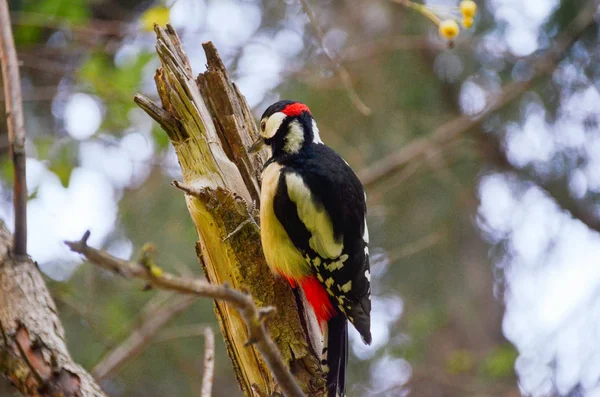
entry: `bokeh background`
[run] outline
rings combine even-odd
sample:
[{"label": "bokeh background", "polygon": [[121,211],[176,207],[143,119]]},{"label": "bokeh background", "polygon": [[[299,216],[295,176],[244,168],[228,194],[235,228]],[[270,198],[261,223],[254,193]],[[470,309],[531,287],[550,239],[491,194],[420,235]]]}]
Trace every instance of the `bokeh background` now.
[{"label": "bokeh background", "polygon": [[[165,308],[179,310],[136,355],[102,378],[102,385],[110,396],[198,396],[201,382],[205,325],[215,328],[217,345],[214,396],[241,396],[209,302],[205,299],[186,306],[170,295],[149,291],[84,263],[61,242],[79,238],[87,228],[92,231],[90,243],[123,258],[134,258],[144,242],[156,243],[160,265],[173,272],[202,276],[194,254],[195,233],[181,194],[168,184],[181,173],[166,135],[131,100],[136,91],[157,99],[152,77],[158,65],[150,22],[167,18],[180,34],[196,74],[205,69],[201,42],[212,40],[256,115],[277,99],[289,98],[307,102],[319,124],[322,136],[363,178],[376,162],[421,139],[426,149],[396,171],[367,185],[374,293],[372,346],[366,348],[352,330],[348,388],[350,396],[600,396],[600,114],[598,25],[592,24],[539,79],[532,65],[568,33],[567,24],[596,1],[586,0],[479,0],[475,27],[462,31],[452,47],[440,37],[436,27],[423,16],[389,0],[313,1],[312,8],[324,35],[321,41],[297,0],[169,0],[162,2],[123,0],[11,0],[12,20],[20,60],[27,134],[29,251],[44,273],[59,307],[73,357],[91,371],[136,328]],[[501,97],[507,84],[529,82],[528,90],[475,127],[441,143],[431,138],[438,127],[462,115],[475,116]],[[5,125],[0,124],[0,218],[12,224],[11,170]],[[373,111],[364,116],[351,100],[340,76],[337,61],[346,69],[360,99]],[[431,1],[426,4],[443,13],[458,5],[452,1]],[[0,395],[13,396],[13,391],[1,380]]]}]

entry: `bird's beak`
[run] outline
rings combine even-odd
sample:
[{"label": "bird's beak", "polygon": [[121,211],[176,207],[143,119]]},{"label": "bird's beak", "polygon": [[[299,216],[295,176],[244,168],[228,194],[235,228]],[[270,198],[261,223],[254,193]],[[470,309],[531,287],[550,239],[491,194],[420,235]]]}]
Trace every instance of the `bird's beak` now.
[{"label": "bird's beak", "polygon": [[264,146],[265,142],[263,137],[260,137],[247,149],[248,153],[255,153],[259,151]]}]

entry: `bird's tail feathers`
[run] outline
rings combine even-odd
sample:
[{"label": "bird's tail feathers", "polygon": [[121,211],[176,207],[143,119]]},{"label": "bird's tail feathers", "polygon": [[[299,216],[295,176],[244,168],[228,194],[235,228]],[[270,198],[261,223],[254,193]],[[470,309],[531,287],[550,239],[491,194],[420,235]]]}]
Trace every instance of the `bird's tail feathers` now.
[{"label": "bird's tail feathers", "polygon": [[338,314],[329,320],[325,328],[324,342],[322,358],[322,364],[324,369],[327,373],[327,397],[345,397],[346,370],[348,359],[348,324],[347,319],[343,316]]}]

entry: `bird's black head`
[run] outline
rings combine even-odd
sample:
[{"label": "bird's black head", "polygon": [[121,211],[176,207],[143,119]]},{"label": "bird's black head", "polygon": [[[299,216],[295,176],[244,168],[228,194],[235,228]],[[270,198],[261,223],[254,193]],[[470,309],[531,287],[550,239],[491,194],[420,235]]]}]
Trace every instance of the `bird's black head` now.
[{"label": "bird's black head", "polygon": [[286,100],[282,100],[273,104],[266,109],[261,118],[260,125],[260,138],[249,148],[249,152],[257,152],[263,145],[267,145],[271,148],[273,156],[298,153],[305,146],[315,143],[322,143],[319,135],[319,131],[308,107],[300,102]]}]

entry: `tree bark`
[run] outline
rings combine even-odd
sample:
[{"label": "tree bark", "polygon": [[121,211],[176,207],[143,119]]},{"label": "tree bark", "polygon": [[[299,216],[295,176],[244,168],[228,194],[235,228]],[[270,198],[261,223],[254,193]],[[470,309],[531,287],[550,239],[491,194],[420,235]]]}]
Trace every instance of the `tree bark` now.
[{"label": "tree bark", "polygon": [[89,373],[73,361],[67,349],[64,330],[59,319],[56,306],[35,263],[29,258],[16,257],[12,251],[12,237],[5,227],[4,223],[0,223],[0,370],[22,394],[34,397],[106,397]]},{"label": "tree bark", "polygon": [[[183,183],[202,193],[194,195],[186,194],[186,202],[198,233],[197,254],[208,280],[213,283],[228,284],[237,289],[248,290],[259,306],[275,306],[278,312],[269,322],[269,332],[304,392],[313,395],[323,395],[325,382],[319,360],[322,342],[320,332],[313,314],[287,284],[272,274],[267,266],[262,252],[259,229],[255,219],[255,207],[259,200],[259,176],[264,158],[248,156],[246,148],[258,134],[253,116],[244,98],[230,79],[217,52],[211,42],[203,45],[207,58],[208,70],[194,79],[187,57],[174,30],[168,25],[166,30],[156,26],[157,40],[156,48],[163,67],[156,72],[155,80],[162,103],[161,109],[143,96],[136,96],[136,102],[161,125],[174,145],[183,174]],[[223,302],[215,302],[215,310],[240,386],[246,396],[269,395],[278,389],[264,362],[254,346],[247,346],[248,334],[243,319]]]}]

